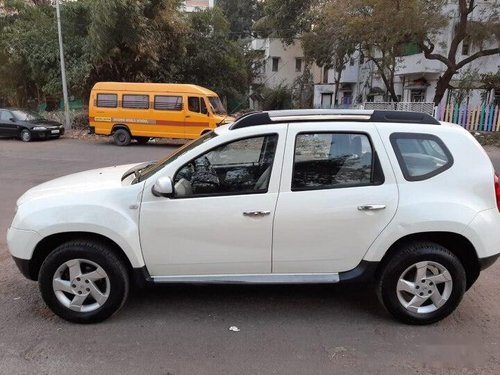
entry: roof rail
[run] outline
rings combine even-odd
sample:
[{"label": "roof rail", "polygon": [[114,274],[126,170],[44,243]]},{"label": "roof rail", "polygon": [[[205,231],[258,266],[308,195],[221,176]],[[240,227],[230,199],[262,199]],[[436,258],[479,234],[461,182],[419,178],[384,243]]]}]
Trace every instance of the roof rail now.
[{"label": "roof rail", "polygon": [[260,125],[267,125],[275,123],[301,122],[308,121],[356,121],[386,123],[404,123],[425,124],[440,125],[440,122],[433,117],[426,113],[402,111],[368,110],[335,110],[314,109],[310,110],[286,110],[263,112],[252,112],[244,115],[237,119],[230,127],[231,130]]}]

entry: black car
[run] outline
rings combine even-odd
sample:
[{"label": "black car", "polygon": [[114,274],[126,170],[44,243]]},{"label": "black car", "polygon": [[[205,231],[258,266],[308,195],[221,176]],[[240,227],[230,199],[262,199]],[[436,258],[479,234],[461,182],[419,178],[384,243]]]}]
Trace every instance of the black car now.
[{"label": "black car", "polygon": [[5,109],[0,108],[0,136],[7,137],[18,138],[25,142],[29,142],[33,140],[40,139],[58,138],[64,134],[64,127],[59,122],[48,120],[42,117],[35,112],[11,108]]}]

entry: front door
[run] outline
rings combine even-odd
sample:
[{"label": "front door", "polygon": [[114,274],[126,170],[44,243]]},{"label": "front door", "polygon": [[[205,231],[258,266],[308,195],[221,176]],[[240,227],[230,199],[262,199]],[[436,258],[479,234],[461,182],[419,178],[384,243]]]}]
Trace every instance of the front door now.
[{"label": "front door", "polygon": [[192,139],[199,137],[202,132],[210,127],[210,123],[208,107],[205,98],[196,96],[188,96],[188,107],[186,112],[185,121],[186,137]]},{"label": "front door", "polygon": [[171,175],[175,186],[175,196],[171,198],[159,198],[152,195],[149,189],[145,189],[141,210],[140,231],[141,245],[148,270],[152,276],[256,274],[271,273],[272,226],[279,187],[280,170],[285,142],[286,127],[276,126],[276,131],[271,134],[235,140],[212,149],[197,156],[187,163],[177,168]]},{"label": "front door", "polygon": [[288,141],[285,153],[282,178],[273,233],[273,273],[298,273],[339,272],[351,270],[359,264],[372,243],[392,219],[396,211],[398,199],[398,189],[380,138],[373,125],[365,123],[327,123],[317,124],[290,124]]}]

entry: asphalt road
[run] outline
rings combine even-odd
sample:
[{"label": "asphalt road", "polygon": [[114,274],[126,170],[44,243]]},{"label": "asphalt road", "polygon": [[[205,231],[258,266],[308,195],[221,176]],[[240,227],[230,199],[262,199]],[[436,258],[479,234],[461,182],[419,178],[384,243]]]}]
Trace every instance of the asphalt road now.
[{"label": "asphalt road", "polygon": [[[134,146],[120,148],[104,142],[92,143],[76,140],[62,139],[57,141],[26,143],[0,139],[0,374],[289,374],[399,374],[500,373],[500,263],[485,271],[472,289],[468,291],[459,309],[450,317],[435,325],[423,327],[406,326],[394,321],[380,306],[371,288],[364,286],[192,286],[153,287],[133,294],[119,314],[100,324],[86,326],[67,323],[52,314],[43,304],[36,283],[25,280],[19,273],[9,255],[5,243],[5,234],[14,212],[15,201],[25,190],[44,181],[70,173],[104,166],[155,159],[171,151],[172,147],[156,145]],[[488,150],[500,172],[500,152],[493,148]],[[230,326],[238,326],[239,332],[229,331]]]}]

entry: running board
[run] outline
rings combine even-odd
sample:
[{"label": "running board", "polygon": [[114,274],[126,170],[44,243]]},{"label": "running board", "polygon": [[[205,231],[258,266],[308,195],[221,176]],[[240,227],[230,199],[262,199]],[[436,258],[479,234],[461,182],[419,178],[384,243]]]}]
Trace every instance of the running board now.
[{"label": "running board", "polygon": [[222,284],[308,284],[331,283],[338,283],[340,278],[338,273],[309,273],[307,274],[251,274],[229,275],[208,275],[186,276],[182,275],[176,276],[160,276],[152,277],[154,283],[181,283]]}]

